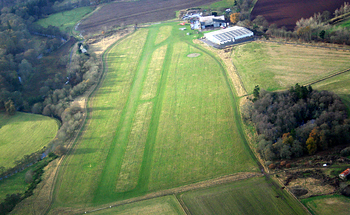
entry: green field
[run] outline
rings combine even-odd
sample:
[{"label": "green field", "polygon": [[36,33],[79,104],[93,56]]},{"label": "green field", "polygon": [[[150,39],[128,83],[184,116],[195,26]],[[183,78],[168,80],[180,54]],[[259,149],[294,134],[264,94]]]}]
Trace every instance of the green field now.
[{"label": "green field", "polygon": [[49,143],[55,136],[59,127],[58,121],[54,119],[45,116],[26,113],[18,112],[13,116],[9,116],[3,113],[0,114],[0,150],[1,154],[0,159],[0,166],[7,168],[14,166],[14,161],[22,158],[26,155],[33,153],[41,149]]},{"label": "green field", "polygon": [[338,195],[334,195],[330,196],[327,196],[313,197],[301,200],[304,205],[310,210],[312,214],[317,215],[347,215],[349,214],[350,202],[350,198],[344,196]]},{"label": "green field", "polygon": [[0,203],[5,199],[7,194],[24,193],[28,185],[25,181],[25,175],[28,170],[33,169],[33,167],[31,167],[27,169],[10,177],[6,179],[0,180]]},{"label": "green field", "polygon": [[46,18],[38,20],[36,23],[46,28],[50,25],[54,26],[59,27],[60,31],[65,32],[70,34],[71,32],[74,28],[76,23],[80,20],[86,15],[93,11],[91,7],[81,7],[72,10],[66,11],[61,12],[50,15]]},{"label": "green field", "polygon": [[264,177],[260,177],[234,182],[230,184],[194,191],[187,192],[179,196],[185,203],[191,214],[195,215],[210,214],[258,214],[307,214],[300,203],[283,190],[275,188],[271,183],[271,181],[267,181]]},{"label": "green field", "polygon": [[185,214],[177,200],[174,196],[164,196],[166,197],[161,197],[128,204],[110,208],[92,213],[92,214],[97,215],[109,214],[122,215],[134,214],[151,215],[157,214],[178,215],[185,215]]},{"label": "green field", "polygon": [[312,85],[312,87],[318,90],[324,90],[331,91],[335,93],[341,97],[342,101],[346,104],[349,109],[350,107],[350,72],[346,72],[346,73],[341,74],[328,79]]},{"label": "green field", "polygon": [[270,91],[284,89],[288,88],[296,83],[306,84],[331,74],[350,68],[349,62],[350,58],[350,52],[346,52],[327,49],[301,46],[285,45],[275,43],[254,42],[234,47],[232,57],[233,62],[236,67],[239,74],[248,93],[252,93],[255,86],[258,85],[266,90]]},{"label": "green field", "polygon": [[[129,198],[160,190],[172,188],[233,173],[258,171],[257,165],[250,153],[245,142],[242,129],[236,125],[240,123],[234,98],[224,69],[216,58],[192,43],[192,36],[186,36],[186,32],[179,30],[178,22],[164,25],[154,25],[148,28],[143,28],[119,42],[109,50],[105,56],[108,70],[99,89],[89,102],[90,112],[83,132],[74,149],[64,162],[59,174],[54,207],[69,207],[92,206]],[[160,43],[155,42],[158,37],[168,37]],[[198,57],[186,57],[192,53],[199,53]],[[164,28],[172,33],[164,32]],[[156,36],[161,33],[166,36]]]}]

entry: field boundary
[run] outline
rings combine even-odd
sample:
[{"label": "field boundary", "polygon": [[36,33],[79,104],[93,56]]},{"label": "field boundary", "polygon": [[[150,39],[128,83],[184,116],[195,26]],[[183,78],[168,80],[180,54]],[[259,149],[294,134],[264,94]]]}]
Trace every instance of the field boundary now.
[{"label": "field boundary", "polygon": [[346,73],[350,71],[350,69],[348,69],[338,72],[335,73],[328,76],[322,78],[318,80],[310,82],[311,83],[303,84],[307,86],[315,84],[326,80],[342,74]]},{"label": "field boundary", "polygon": [[[160,197],[179,194],[185,192],[194,190],[207,188],[229,183],[241,180],[243,180],[255,177],[262,177],[263,175],[257,172],[243,172],[224,176],[213,179],[192,184],[186,185],[180,187],[163,190],[147,194],[143,196],[133,198],[120,201],[114,203],[106,204],[99,208],[89,208],[85,210],[74,211],[80,213],[90,213],[119,206],[128,204],[142,201]],[[64,212],[69,212],[70,207]],[[187,209],[183,208],[185,211]]]}]

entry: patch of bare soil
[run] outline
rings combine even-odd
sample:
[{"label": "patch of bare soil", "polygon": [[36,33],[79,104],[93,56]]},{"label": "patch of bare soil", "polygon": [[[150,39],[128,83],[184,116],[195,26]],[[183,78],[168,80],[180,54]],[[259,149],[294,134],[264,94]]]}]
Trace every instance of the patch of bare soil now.
[{"label": "patch of bare soil", "polygon": [[330,194],[335,192],[338,190],[340,182],[338,177],[334,177],[332,178],[323,173],[323,171],[319,169],[305,169],[303,170],[286,170],[278,173],[278,178],[283,185],[292,193],[296,196],[300,198],[305,198],[313,196],[324,195]]},{"label": "patch of bare soil", "polygon": [[240,97],[246,95],[247,93],[244,87],[241,79],[238,74],[236,69],[232,62],[231,56],[232,54],[232,48],[220,49],[216,49],[204,43],[199,40],[193,40],[194,44],[198,44],[214,53],[221,58],[221,59],[224,63],[226,67],[227,72],[236,90],[238,96]]},{"label": "patch of bare soil", "polygon": [[200,56],[200,54],[198,53],[190,53],[192,54],[188,54],[187,57],[192,58]]},{"label": "patch of bare soil", "polygon": [[124,28],[126,29],[116,31],[108,32],[107,34],[103,35],[99,35],[89,38],[86,42],[89,47],[89,51],[94,53],[98,56],[101,56],[106,49],[114,43],[123,37],[124,37],[132,32],[133,32],[133,28]]}]

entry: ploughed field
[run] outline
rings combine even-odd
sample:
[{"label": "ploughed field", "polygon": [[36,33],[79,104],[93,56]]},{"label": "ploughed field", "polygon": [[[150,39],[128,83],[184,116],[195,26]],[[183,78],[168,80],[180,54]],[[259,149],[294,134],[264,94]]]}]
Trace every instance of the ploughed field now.
[{"label": "ploughed field", "polygon": [[154,25],[148,28],[142,28],[120,41],[107,52],[105,59],[107,70],[100,87],[89,102],[90,112],[83,132],[72,151],[67,157],[60,170],[53,209],[59,207],[69,207],[92,206],[112,202],[180,186],[238,172],[251,172],[258,171],[258,167],[246,144],[240,124],[236,103],[224,69],[219,61],[211,54],[192,43],[193,36],[187,36],[185,31],[180,31],[177,23],[163,25]]},{"label": "ploughed field", "polygon": [[263,15],[267,19],[270,24],[275,23],[280,27],[284,26],[288,28],[289,30],[293,30],[297,21],[302,18],[307,18],[311,17],[315,13],[322,12],[326,10],[332,13],[344,3],[344,0],[258,0],[252,12],[252,19],[259,15]]},{"label": "ploughed field", "polygon": [[112,27],[124,25],[128,25],[138,23],[158,22],[175,18],[175,11],[182,9],[194,7],[212,3],[219,0],[194,0],[190,1],[186,0],[173,0],[169,1],[159,0],[142,0],[138,1],[116,2],[104,5],[101,9],[98,10],[89,17],[81,22],[78,29],[84,35],[91,33],[101,33],[105,27],[109,28]]}]

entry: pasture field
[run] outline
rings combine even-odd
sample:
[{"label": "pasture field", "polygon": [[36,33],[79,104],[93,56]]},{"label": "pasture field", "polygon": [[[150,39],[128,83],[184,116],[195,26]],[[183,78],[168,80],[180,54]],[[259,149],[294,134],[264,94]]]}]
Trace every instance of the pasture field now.
[{"label": "pasture field", "polygon": [[350,198],[344,197],[346,196],[336,195],[330,195],[332,196],[327,196],[313,197],[301,200],[304,205],[310,210],[312,214],[317,215],[329,215],[333,214],[342,215],[347,215],[349,214],[350,202]]},{"label": "pasture field", "polygon": [[311,47],[287,45],[274,43],[260,42],[254,42],[234,47],[232,55],[233,64],[235,65],[245,87],[248,93],[252,93],[255,86],[258,85],[266,90],[271,91],[284,89],[288,88],[296,83],[302,84],[306,84],[343,70],[349,69],[350,52],[339,51],[328,49]]},{"label": "pasture field", "polygon": [[301,204],[283,190],[275,188],[265,177],[256,177],[254,178],[234,182],[230,184],[217,186],[201,190],[187,192],[179,195],[184,202],[191,214],[195,215],[208,214],[287,214],[307,214]]},{"label": "pasture field", "polygon": [[[108,69],[99,88],[88,104],[90,110],[84,130],[72,153],[68,155],[61,168],[55,192],[55,200],[53,208],[66,207],[94,206],[125,199],[210,179],[238,172],[257,172],[258,167],[245,142],[242,129],[237,124],[239,117],[233,94],[223,67],[212,54],[201,49],[192,43],[192,36],[186,36],[186,32],[180,31],[178,23],[169,23],[140,29],[117,43],[103,56]],[[156,44],[157,34],[169,35],[168,39]],[[186,57],[194,53],[199,53],[198,57]],[[172,33],[164,32],[164,28]]]},{"label": "pasture field", "polygon": [[90,7],[80,7],[72,10],[66,11],[65,11],[53,14],[46,18],[38,20],[36,23],[46,28],[50,25],[58,27],[60,31],[65,32],[70,34],[71,32],[74,28],[76,23],[80,20],[86,15],[90,13],[93,9]]},{"label": "pasture field", "polygon": [[350,107],[350,72],[346,72],[346,73],[341,74],[328,79],[322,81],[312,85],[313,88],[319,90],[324,90],[331,91],[335,93],[341,97],[342,101],[346,104],[349,109]]},{"label": "pasture field", "polygon": [[185,214],[177,200],[174,196],[164,196],[166,197],[161,197],[134,203],[132,203],[111,208],[91,213],[94,215],[99,215],[110,214],[112,213],[116,215],[140,214],[145,215],[161,214],[174,215],[185,215]]},{"label": "pasture field", "polygon": [[5,199],[7,194],[24,193],[28,185],[28,184],[25,183],[25,173],[29,170],[34,168],[35,167],[31,167],[27,169],[26,170],[16,174],[6,179],[0,180],[0,202],[1,202]]},{"label": "pasture field", "polygon": [[7,168],[14,166],[14,161],[22,158],[26,155],[33,153],[41,149],[49,143],[55,136],[59,128],[59,124],[57,120],[41,115],[18,112],[13,116],[9,116],[3,113],[0,113],[0,150],[1,154],[0,159],[0,166]]}]

